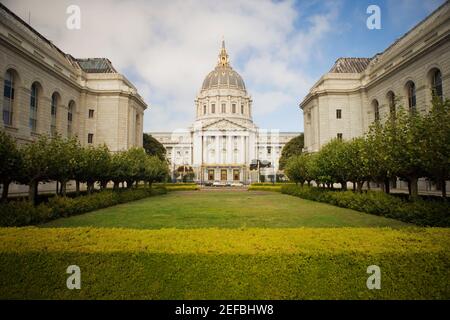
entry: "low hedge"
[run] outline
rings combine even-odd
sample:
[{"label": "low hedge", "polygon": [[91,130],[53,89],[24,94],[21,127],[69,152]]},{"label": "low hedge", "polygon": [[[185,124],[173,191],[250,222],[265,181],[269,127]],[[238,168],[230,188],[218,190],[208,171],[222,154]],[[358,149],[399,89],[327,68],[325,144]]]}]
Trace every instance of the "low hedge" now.
[{"label": "low hedge", "polygon": [[376,191],[370,191],[362,193],[357,193],[350,191],[336,191],[326,190],[314,187],[301,187],[294,185],[281,186],[281,193],[299,197],[305,199],[327,203],[337,206],[351,209],[376,215],[391,218],[421,226],[450,227],[450,202],[446,201],[427,201],[420,199],[411,201]]},{"label": "low hedge", "polygon": [[198,185],[194,184],[193,185],[179,184],[181,185],[175,184],[168,184],[170,185],[166,185],[165,187],[167,191],[192,191],[199,190],[199,189]]},{"label": "low hedge", "polygon": [[[207,299],[252,300],[299,299],[450,299],[450,288],[448,284],[450,253],[450,229],[428,228],[323,228],[242,229],[199,229],[181,230],[177,229],[143,230],[116,228],[0,228],[1,299]],[[68,290],[66,286],[68,275],[65,271],[71,263],[81,267],[81,290]],[[378,265],[381,269],[381,290],[369,290],[366,285],[369,265]]]},{"label": "low hedge", "polygon": [[73,198],[56,196],[49,199],[47,203],[42,203],[38,206],[34,206],[28,201],[14,201],[0,205],[0,226],[8,227],[34,225],[63,217],[67,217],[92,211],[112,206],[145,198],[154,195],[163,194],[167,192],[165,188],[159,187],[149,189],[141,189],[121,190],[117,191],[107,190],[92,194]]},{"label": "low hedge", "polygon": [[250,191],[266,191],[281,192],[281,185],[259,185],[261,184],[256,185],[252,184],[248,189]]}]

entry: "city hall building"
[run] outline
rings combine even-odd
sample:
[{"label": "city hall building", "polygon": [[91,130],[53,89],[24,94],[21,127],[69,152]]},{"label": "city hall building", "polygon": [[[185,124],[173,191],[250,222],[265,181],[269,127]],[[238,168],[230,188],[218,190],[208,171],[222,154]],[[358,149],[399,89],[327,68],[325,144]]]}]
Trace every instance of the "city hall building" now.
[{"label": "city hall building", "polygon": [[242,77],[231,67],[228,54],[223,41],[216,67],[205,78],[195,101],[195,110],[196,118],[191,128],[169,132],[155,132],[149,133],[162,144],[166,149],[174,179],[180,167],[187,167],[192,168],[197,182],[248,183],[259,181],[258,170],[250,170],[250,164],[265,161],[272,165],[259,171],[266,178],[279,174],[278,163],[283,146],[290,140],[300,134],[293,132],[279,132],[279,130],[261,130],[254,123],[252,119],[252,99],[248,92]]},{"label": "city hall building", "polygon": [[[147,106],[131,82],[117,72],[109,60],[104,58],[77,59],[65,53],[3,5],[0,3],[0,80],[3,85],[3,92],[0,96],[0,105],[2,117],[0,124],[0,130],[7,132],[20,144],[32,141],[43,135],[69,137],[77,137],[82,146],[106,144],[113,153],[136,146],[142,146],[143,132],[143,115]],[[26,192],[27,186],[11,185],[10,193]],[[40,191],[54,191],[54,183],[40,184]],[[74,187],[69,183],[68,188]]]},{"label": "city hall building", "polygon": [[19,143],[31,141],[43,134],[50,135],[60,134],[64,137],[77,136],[82,145],[97,145],[105,143],[112,152],[129,149],[134,146],[142,146],[143,126],[143,114],[147,106],[131,82],[116,71],[110,61],[104,58],[77,59],[65,53],[0,3],[0,79],[3,86],[3,93],[0,97],[0,105],[2,117],[0,128],[16,138]]},{"label": "city hall building", "polygon": [[[331,70],[320,78],[300,104],[304,114],[305,152],[316,152],[333,138],[349,139],[363,135],[374,121],[383,121],[392,112],[401,107],[422,112],[430,111],[433,91],[440,98],[450,98],[450,2],[447,1],[424,20],[382,52],[371,58],[341,58],[337,60]],[[431,184],[421,180],[419,185],[422,190],[431,188]],[[408,185],[402,182],[400,188]]]}]

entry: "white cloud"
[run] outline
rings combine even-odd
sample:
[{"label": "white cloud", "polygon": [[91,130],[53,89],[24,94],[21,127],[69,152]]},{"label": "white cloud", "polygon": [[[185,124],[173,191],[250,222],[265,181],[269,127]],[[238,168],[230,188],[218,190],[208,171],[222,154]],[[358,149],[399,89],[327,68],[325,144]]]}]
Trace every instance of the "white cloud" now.
[{"label": "white cloud", "polygon": [[[298,109],[298,102],[306,93],[312,82],[302,71],[301,64],[308,62],[312,55],[317,55],[317,46],[324,37],[333,30],[332,23],[336,16],[336,5],[330,5],[326,13],[308,18],[308,27],[303,31],[296,30],[295,23],[301,13],[296,10],[294,2],[248,1],[187,1],[183,0],[163,1],[121,1],[117,0],[103,1],[87,1],[16,0],[3,2],[26,21],[31,10],[31,25],[65,51],[77,57],[108,57],[118,69],[130,78],[150,107],[145,116],[144,126],[146,131],[170,130],[190,125],[194,118],[194,99],[206,74],[215,66],[221,38],[225,38],[233,66],[241,73],[249,91],[254,97],[254,113],[258,118],[276,112],[280,115],[288,108]],[[66,7],[75,3],[81,7],[82,20],[81,31],[72,31],[65,28]],[[297,131],[302,127],[299,120]]]}]

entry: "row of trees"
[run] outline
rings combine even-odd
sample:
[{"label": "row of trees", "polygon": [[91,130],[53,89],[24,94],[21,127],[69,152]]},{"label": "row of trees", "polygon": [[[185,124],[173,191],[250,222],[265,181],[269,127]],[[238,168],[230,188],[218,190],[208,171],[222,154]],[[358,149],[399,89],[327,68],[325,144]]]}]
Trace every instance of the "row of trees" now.
[{"label": "row of trees", "polygon": [[429,113],[423,114],[416,112],[405,112],[402,107],[398,112],[394,113],[383,123],[375,122],[365,136],[348,141],[333,140],[323,147],[317,154],[302,154],[289,158],[285,170],[290,179],[300,184],[315,182],[324,186],[330,187],[335,183],[340,183],[343,189],[347,189],[347,182],[353,182],[354,189],[362,190],[364,182],[374,181],[383,184],[385,192],[389,193],[389,182],[398,178],[408,182],[410,197],[418,197],[418,178],[427,178],[438,183],[442,188],[442,196],[446,196],[445,180],[450,180],[450,100],[444,101],[433,99],[432,109]]},{"label": "row of trees", "polygon": [[88,193],[92,192],[96,183],[100,184],[101,188],[105,188],[111,180],[114,184],[114,189],[118,190],[120,183],[126,183],[127,188],[131,188],[136,182],[142,181],[149,183],[165,179],[168,175],[168,167],[167,162],[156,155],[151,157],[141,148],[133,148],[127,151],[115,153],[111,153],[105,145],[96,147],[82,147],[76,138],[64,139],[59,136],[52,138],[45,136],[40,137],[37,141],[18,147],[14,139],[4,132],[0,132],[0,182],[3,188],[2,201],[7,199],[9,185],[13,182],[29,185],[29,200],[35,203],[39,182],[57,181],[60,186],[58,192],[65,197],[67,183],[73,179],[76,183],[76,193],[80,192],[80,183],[86,183]]}]

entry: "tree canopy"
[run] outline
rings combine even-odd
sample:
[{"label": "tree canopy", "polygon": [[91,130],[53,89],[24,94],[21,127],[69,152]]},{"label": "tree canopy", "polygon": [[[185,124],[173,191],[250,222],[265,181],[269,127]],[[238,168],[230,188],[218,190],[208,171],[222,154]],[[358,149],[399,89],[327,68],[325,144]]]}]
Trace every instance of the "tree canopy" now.
[{"label": "tree canopy", "polygon": [[279,161],[279,168],[280,170],[284,170],[288,160],[290,157],[302,154],[302,151],[304,147],[304,135],[302,132],[300,135],[292,139],[283,147]]}]

